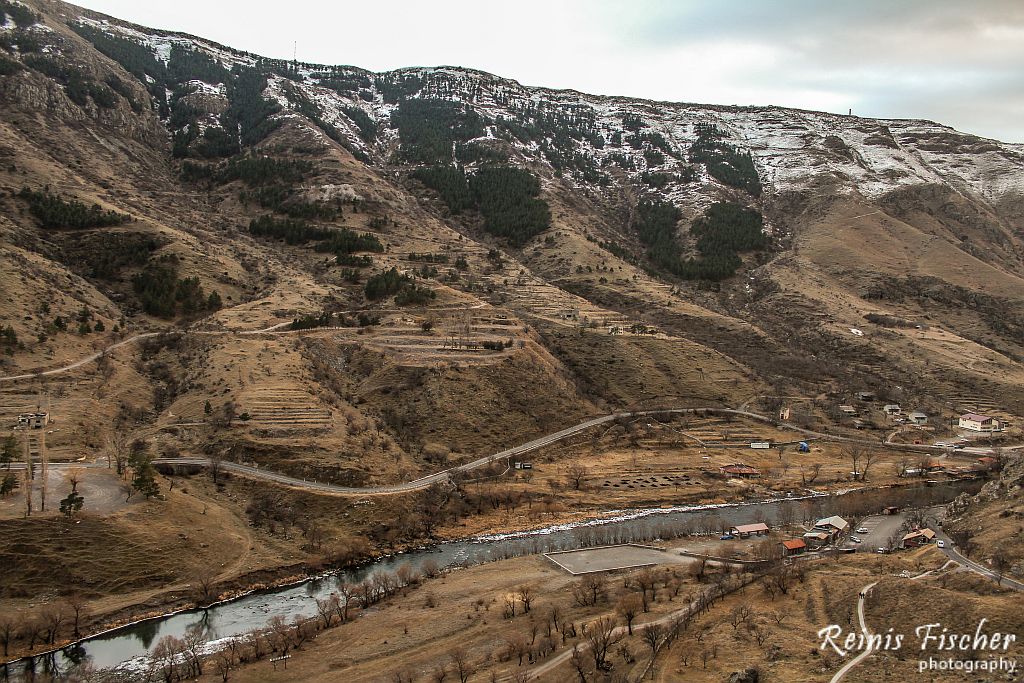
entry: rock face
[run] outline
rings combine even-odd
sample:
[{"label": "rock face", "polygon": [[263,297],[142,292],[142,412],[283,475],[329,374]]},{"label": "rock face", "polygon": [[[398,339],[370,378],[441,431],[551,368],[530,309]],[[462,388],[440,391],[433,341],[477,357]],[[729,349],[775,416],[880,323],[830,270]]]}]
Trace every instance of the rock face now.
[{"label": "rock face", "polygon": [[760,675],[759,670],[751,666],[750,668],[732,673],[728,679],[728,683],[758,683],[760,680]]},{"label": "rock face", "polygon": [[[530,87],[483,72],[453,67],[411,68],[379,74],[352,67],[276,62],[233,50],[199,38],[138,27],[88,12],[73,11],[68,22],[143,46],[156,59],[166,63],[176,48],[201,53],[226,70],[269,64],[271,72],[265,95],[333,130],[351,147],[378,163],[386,163],[400,143],[392,114],[408,99],[437,99],[459,103],[482,120],[482,132],[468,142],[505,147],[520,161],[568,178],[580,189],[606,196],[625,181],[646,185],[652,174],[665,174],[671,181],[655,190],[678,205],[696,212],[715,197],[736,194],[737,188],[722,180],[713,163],[697,161],[695,144],[711,130],[716,143],[749,154],[768,198],[787,192],[827,189],[833,193],[850,193],[875,201],[903,188],[925,185],[942,187],[992,206],[1017,204],[1024,195],[1024,147],[961,133],[947,126],[923,120],[881,120],[775,107],[740,107],[658,102]],[[190,81],[186,101],[205,112],[221,115],[226,107],[225,84],[210,78]]]}]

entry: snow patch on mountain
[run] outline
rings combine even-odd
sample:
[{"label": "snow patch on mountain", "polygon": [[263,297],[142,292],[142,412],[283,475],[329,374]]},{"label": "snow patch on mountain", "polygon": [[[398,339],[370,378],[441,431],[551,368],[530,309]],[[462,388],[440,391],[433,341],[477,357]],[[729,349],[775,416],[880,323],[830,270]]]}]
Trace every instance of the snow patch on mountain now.
[{"label": "snow patch on mountain", "polygon": [[[671,182],[659,192],[688,212],[701,210],[719,194],[737,192],[709,176],[704,166],[689,162],[689,147],[697,140],[699,126],[713,126],[726,134],[723,142],[751,153],[766,194],[805,189],[826,180],[830,187],[875,198],[905,186],[938,182],[993,202],[1009,194],[1024,194],[1024,147],[966,135],[946,126],[923,120],[887,120],[772,107],[736,107],[660,102],[523,86],[517,82],[474,70],[449,66],[409,68],[378,74],[352,67],[305,64],[293,65],[294,79],[272,74],[265,94],[287,110],[278,116],[290,116],[285,88],[298,88],[319,110],[321,119],[338,130],[351,146],[382,162],[397,141],[397,131],[390,127],[391,115],[398,105],[384,100],[385,82],[418,79],[419,89],[407,96],[445,99],[465,103],[487,119],[486,141],[502,135],[495,124],[502,119],[518,120],[526,108],[588,118],[602,138],[603,145],[579,139],[576,150],[604,170],[624,159],[630,168],[624,171],[638,184],[645,172],[697,173],[694,182]],[[152,33],[104,20],[81,18],[81,22],[144,44],[166,63],[174,43],[205,52],[226,67],[256,65],[257,58],[193,37]],[[642,120],[642,132],[661,134],[670,149],[662,164],[652,166],[644,152],[652,150],[648,142],[636,147],[611,142],[633,134],[624,124],[626,117]],[[368,145],[345,112],[346,107],[360,109],[377,122],[377,139]],[[536,140],[507,140],[525,162],[548,164]],[[349,92],[319,85],[339,76],[369,82]],[[592,192],[602,192],[600,185],[565,174],[564,181]]]}]

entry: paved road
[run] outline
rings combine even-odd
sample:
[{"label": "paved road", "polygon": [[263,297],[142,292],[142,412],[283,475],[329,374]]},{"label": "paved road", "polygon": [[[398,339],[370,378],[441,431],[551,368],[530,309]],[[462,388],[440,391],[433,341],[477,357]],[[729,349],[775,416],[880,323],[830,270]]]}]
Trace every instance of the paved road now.
[{"label": "paved road", "polygon": [[963,556],[955,547],[953,542],[942,529],[936,529],[936,539],[944,541],[945,547],[940,549],[949,559],[957,563],[966,569],[974,572],[1012,589],[1018,591],[1024,591],[1024,583],[1008,577],[1004,575],[1001,580],[995,572],[984,566]]},{"label": "paved road", "polygon": [[[620,418],[625,419],[663,414],[686,414],[703,413],[715,415],[732,415],[744,417],[767,424],[777,424],[774,420],[759,414],[740,410],[708,407],[704,408],[674,408],[650,410],[617,412],[596,417],[514,447],[412,481],[377,487],[349,487],[301,479],[280,473],[227,461],[220,462],[223,469],[254,478],[266,480],[313,491],[343,495],[387,495],[423,489],[437,483],[448,481],[452,474],[472,471],[497,461],[523,455],[577,434],[593,427],[608,423]],[[210,459],[193,457],[173,459],[156,459],[155,464],[184,464],[205,467],[210,465]],[[794,430],[823,439],[877,445],[876,441],[858,441],[850,438],[820,433],[786,425]],[[918,450],[937,448],[929,446],[909,446],[902,447]],[[139,336],[120,342],[124,344],[136,340]],[[151,333],[143,336],[152,336],[157,333]],[[895,444],[886,447],[892,448]]]},{"label": "paved road", "polygon": [[[226,461],[220,463],[224,469],[243,475],[319,492],[343,495],[388,495],[424,489],[434,484],[448,481],[453,474],[467,472],[483,467],[496,461],[517,457],[572,436],[591,428],[622,418],[630,418],[661,414],[691,414],[696,412],[744,416],[762,422],[774,424],[773,420],[758,414],[745,411],[719,408],[676,408],[641,411],[618,412],[596,417],[514,447],[412,481],[391,485],[375,487],[349,487],[300,479],[279,473]],[[177,459],[161,459],[154,461],[163,464],[187,464],[207,467],[211,462],[205,458],[181,458]],[[842,438],[801,430],[793,427],[799,431],[825,438]]]},{"label": "paved road", "polygon": [[[373,487],[349,487],[320,482],[310,481],[267,470],[222,460],[220,466],[224,469],[241,475],[314,491],[342,495],[390,495],[424,489],[434,484],[448,481],[453,474],[471,471],[497,461],[525,454],[594,427],[634,413],[614,413],[588,420],[571,427],[546,435],[512,448],[411,481],[392,485]],[[210,460],[205,458],[156,459],[155,464],[180,464],[206,467],[210,465]],[[649,413],[635,413],[640,415]]]},{"label": "paved road", "polygon": [[857,610],[860,628],[864,636],[865,642],[865,649],[853,659],[840,669],[833,677],[830,683],[839,683],[848,672],[855,667],[872,654],[871,640],[870,639],[871,633],[867,627],[864,612],[864,603],[868,592],[879,582],[875,581],[863,587],[859,593]]}]

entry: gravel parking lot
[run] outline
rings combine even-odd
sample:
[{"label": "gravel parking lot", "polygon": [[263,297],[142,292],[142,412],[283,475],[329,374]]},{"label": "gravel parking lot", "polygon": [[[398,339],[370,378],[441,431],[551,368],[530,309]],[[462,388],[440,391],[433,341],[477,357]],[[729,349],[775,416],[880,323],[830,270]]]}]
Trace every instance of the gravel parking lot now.
[{"label": "gravel parking lot", "polygon": [[545,556],[561,568],[574,575],[672,563],[689,562],[689,559],[653,547],[634,545],[617,545],[560,552],[546,553]]},{"label": "gravel parking lot", "polygon": [[[867,528],[870,532],[866,534],[860,534],[853,530],[850,535],[856,536],[862,540],[861,544],[846,543],[845,547],[856,547],[859,552],[876,552],[879,547],[888,547],[890,537],[900,529],[906,520],[906,514],[901,512],[893,515],[876,515],[864,518],[857,524],[857,528]],[[928,515],[935,516],[942,508],[936,508],[928,511]]]}]

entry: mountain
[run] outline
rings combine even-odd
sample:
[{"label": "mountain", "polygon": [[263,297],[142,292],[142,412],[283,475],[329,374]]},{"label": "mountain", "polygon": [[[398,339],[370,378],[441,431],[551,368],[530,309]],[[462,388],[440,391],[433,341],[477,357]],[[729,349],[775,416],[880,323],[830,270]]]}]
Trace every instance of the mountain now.
[{"label": "mountain", "polygon": [[[4,376],[56,368],[141,331],[176,332],[139,342],[137,351],[112,353],[78,379],[89,393],[65,393],[73,375],[53,375],[46,387],[68,426],[54,437],[54,452],[98,451],[114,424],[170,434],[167,447],[210,451],[346,483],[393,481],[500,448],[598,411],[629,406],[774,404],[794,396],[806,397],[801,419],[811,424],[835,417],[835,406],[858,389],[937,414],[969,408],[1013,416],[1024,406],[1024,146],[981,138],[924,120],[884,120],[781,108],[669,103],[550,90],[459,67],[409,68],[386,72],[267,59],[192,36],[137,26],[62,2],[3,0],[0,33],[0,251],[3,261]],[[221,411],[244,418],[212,436],[184,427]],[[41,387],[6,385],[8,404],[30,403]]]}]

